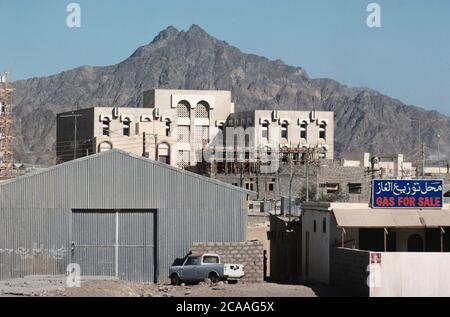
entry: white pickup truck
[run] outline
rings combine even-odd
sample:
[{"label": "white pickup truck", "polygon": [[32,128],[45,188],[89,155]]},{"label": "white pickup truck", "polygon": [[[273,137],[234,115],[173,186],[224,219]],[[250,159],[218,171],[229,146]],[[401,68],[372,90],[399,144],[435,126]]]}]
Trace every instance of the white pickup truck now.
[{"label": "white pickup truck", "polygon": [[199,282],[209,278],[213,284],[222,280],[226,280],[232,283],[235,283],[244,276],[244,266],[239,264],[222,264],[220,260],[220,256],[216,254],[192,254],[187,256],[182,265],[175,265],[170,267],[169,271],[169,275],[172,285],[178,285],[182,282]]}]

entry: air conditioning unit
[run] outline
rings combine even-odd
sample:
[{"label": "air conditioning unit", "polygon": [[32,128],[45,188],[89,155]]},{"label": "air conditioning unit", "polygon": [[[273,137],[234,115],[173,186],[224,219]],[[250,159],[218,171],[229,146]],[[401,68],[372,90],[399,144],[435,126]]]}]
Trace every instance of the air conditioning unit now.
[{"label": "air conditioning unit", "polygon": [[272,114],[272,117],[274,121],[279,120],[279,112],[278,110],[274,110]]},{"label": "air conditioning unit", "polygon": [[154,111],[154,117],[155,119],[159,119],[161,116],[160,110],[159,108],[155,108]]},{"label": "air conditioning unit", "polygon": [[119,109],[118,107],[114,107],[112,112],[113,118],[117,118],[119,115]]}]

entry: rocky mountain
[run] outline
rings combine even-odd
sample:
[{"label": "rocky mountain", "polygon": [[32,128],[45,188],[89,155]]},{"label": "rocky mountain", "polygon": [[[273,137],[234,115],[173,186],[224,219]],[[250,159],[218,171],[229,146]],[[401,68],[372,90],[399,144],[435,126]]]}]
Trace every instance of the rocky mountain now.
[{"label": "rocky mountain", "polygon": [[217,89],[231,90],[238,111],[253,109],[306,109],[329,110],[335,112],[336,155],[345,151],[369,151],[373,153],[406,153],[413,158],[418,157],[419,125],[420,121],[423,140],[433,155],[437,146],[437,133],[442,136],[440,143],[442,156],[450,154],[450,119],[434,111],[426,111],[418,107],[408,106],[397,100],[370,89],[362,88],[349,88],[331,79],[311,79],[303,68],[288,66],[279,60],[273,61],[263,57],[244,53],[232,46],[211,36],[198,26],[194,25],[187,31],[179,31],[173,27],[169,27],[154,38],[152,42],[137,49],[130,57],[116,65],[105,67],[84,66],[47,77],[18,81],[14,83],[16,90],[14,99],[15,141],[14,147],[16,159],[25,162],[51,165],[54,161],[56,114],[68,110],[98,106],[124,106],[141,107],[142,91],[153,88]]}]

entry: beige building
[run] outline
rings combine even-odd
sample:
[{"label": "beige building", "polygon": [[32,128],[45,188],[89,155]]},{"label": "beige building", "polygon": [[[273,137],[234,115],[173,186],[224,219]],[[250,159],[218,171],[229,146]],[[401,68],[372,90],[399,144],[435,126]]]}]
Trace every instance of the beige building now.
[{"label": "beige building", "polygon": [[303,149],[315,147],[320,149],[322,158],[326,159],[333,160],[334,156],[334,113],[325,111],[287,111],[279,110],[257,110],[253,111],[241,112],[231,114],[227,121],[227,127],[243,127],[245,130],[250,129],[251,143],[256,149],[273,148],[277,146],[288,149]]},{"label": "beige building", "polygon": [[[141,155],[182,168],[197,164],[196,150],[209,143],[211,139],[215,138],[219,130],[219,126],[224,124],[229,115],[234,112],[234,103],[231,102],[231,91],[174,90],[154,89],[144,93],[143,108],[99,107],[59,114],[57,118],[57,143],[56,147],[58,163],[67,161],[83,156],[116,148],[124,150],[137,155]],[[76,147],[74,142],[76,138]]]},{"label": "beige building", "polygon": [[343,153],[342,164],[345,167],[362,167],[372,171],[383,178],[389,178],[406,179],[416,177],[416,168],[413,163],[405,160],[403,154],[399,154],[380,156],[371,156],[370,153]]}]

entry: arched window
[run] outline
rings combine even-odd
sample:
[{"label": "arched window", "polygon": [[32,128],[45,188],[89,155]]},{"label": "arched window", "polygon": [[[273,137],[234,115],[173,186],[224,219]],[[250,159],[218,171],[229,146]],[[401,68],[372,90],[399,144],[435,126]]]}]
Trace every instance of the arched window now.
[{"label": "arched window", "polygon": [[283,121],[281,125],[281,137],[282,139],[286,139],[287,141],[288,137],[288,129],[289,123],[287,121]]},{"label": "arched window", "polygon": [[307,140],[307,131],[308,125],[307,121],[302,121],[300,125],[300,138],[306,140]]},{"label": "arched window", "polygon": [[129,118],[125,118],[123,121],[123,135],[126,136],[130,136],[131,120]]},{"label": "arched window", "polygon": [[168,137],[170,136],[171,128],[171,120],[167,118],[166,120],[165,118],[165,136]]},{"label": "arched window", "polygon": [[113,149],[113,147],[111,143],[106,141],[101,143],[100,143],[98,147],[98,151],[101,152],[103,152],[108,151]]},{"label": "arched window", "polygon": [[102,135],[105,136],[110,136],[110,126],[111,120],[109,118],[105,117],[102,122]]},{"label": "arched window", "polygon": [[190,104],[186,101],[180,101],[177,106],[177,114],[179,118],[190,118]]},{"label": "arched window", "polygon": [[262,122],[262,129],[261,127],[262,134],[262,138],[264,139],[268,139],[269,137],[269,122],[267,120]]},{"label": "arched window", "polygon": [[209,118],[209,110],[210,108],[208,103],[204,101],[202,101],[198,103],[195,110],[195,117],[198,118]]},{"label": "arched window", "polygon": [[158,145],[158,161],[166,164],[170,164],[170,146],[166,143],[162,143]]},{"label": "arched window", "polygon": [[327,127],[327,125],[325,121],[322,121],[319,125],[319,138],[325,140],[326,140],[327,135],[326,131]]}]

